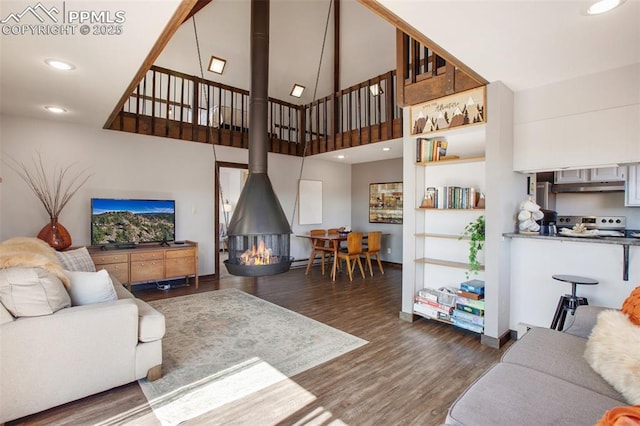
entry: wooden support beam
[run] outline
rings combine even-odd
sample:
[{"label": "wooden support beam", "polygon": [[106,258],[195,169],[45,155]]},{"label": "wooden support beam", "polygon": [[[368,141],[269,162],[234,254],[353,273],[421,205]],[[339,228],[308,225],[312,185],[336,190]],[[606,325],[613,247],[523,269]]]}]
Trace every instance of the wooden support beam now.
[{"label": "wooden support beam", "polygon": [[144,77],[155,61],[182,23],[198,2],[198,0],[182,0],[181,4],[179,5],[157,40],[135,75],[108,118],[103,128],[108,129],[119,113],[126,101],[133,92],[138,84]]}]

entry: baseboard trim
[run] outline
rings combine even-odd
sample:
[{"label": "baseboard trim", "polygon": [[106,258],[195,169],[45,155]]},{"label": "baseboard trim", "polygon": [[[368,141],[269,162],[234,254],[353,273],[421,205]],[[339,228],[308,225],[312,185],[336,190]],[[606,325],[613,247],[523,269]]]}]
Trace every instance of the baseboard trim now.
[{"label": "baseboard trim", "polygon": [[[294,269],[299,268],[306,268],[309,260],[307,257],[303,259],[294,259],[290,267]],[[383,267],[395,268],[402,269],[402,263],[391,262],[382,260]],[[318,257],[314,261],[313,266],[317,266],[321,265],[321,261]]]},{"label": "baseboard trim", "polygon": [[414,314],[410,313],[405,313],[407,312],[400,311],[399,314],[399,319],[403,321],[411,323],[415,321],[418,316]]},{"label": "baseboard trim", "polygon": [[481,344],[491,347],[495,349],[499,349],[510,340],[512,332],[511,330],[508,330],[498,338],[487,336],[483,334],[481,337]]}]

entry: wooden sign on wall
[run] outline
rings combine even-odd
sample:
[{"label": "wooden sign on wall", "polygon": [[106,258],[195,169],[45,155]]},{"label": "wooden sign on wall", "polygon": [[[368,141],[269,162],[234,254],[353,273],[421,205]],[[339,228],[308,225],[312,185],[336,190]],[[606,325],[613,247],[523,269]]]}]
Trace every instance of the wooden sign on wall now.
[{"label": "wooden sign on wall", "polygon": [[485,85],[477,88],[424,103],[415,105],[411,107],[411,135],[430,133],[437,131],[441,131],[453,128],[482,123],[486,122],[486,94]]}]

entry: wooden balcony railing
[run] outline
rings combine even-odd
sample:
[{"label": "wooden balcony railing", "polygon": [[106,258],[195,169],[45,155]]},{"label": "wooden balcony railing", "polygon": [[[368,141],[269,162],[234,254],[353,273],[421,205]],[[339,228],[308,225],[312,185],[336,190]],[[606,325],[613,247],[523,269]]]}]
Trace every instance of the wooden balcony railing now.
[{"label": "wooden balcony railing", "polygon": [[[249,92],[166,69],[153,66],[126,101],[117,117],[111,124],[111,129],[180,139],[198,142],[247,148],[249,123]],[[314,154],[402,137],[402,110],[395,104],[395,71],[384,74],[330,96],[318,100],[308,105],[299,106],[271,98],[268,107],[268,124],[271,152],[302,156],[306,144],[306,156]]]},{"label": "wooden balcony railing", "polygon": [[417,104],[474,88],[486,84],[485,80],[475,75],[471,75],[465,71],[466,67],[462,67],[450,60],[439,54],[426,44],[398,30],[397,35],[397,71],[401,77],[397,87],[399,104],[404,106]]}]

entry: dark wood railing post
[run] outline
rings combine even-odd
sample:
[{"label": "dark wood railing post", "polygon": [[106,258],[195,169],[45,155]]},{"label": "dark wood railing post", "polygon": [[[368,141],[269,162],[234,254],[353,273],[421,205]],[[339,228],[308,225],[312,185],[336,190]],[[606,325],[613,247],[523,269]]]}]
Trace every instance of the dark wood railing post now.
[{"label": "dark wood railing post", "polygon": [[386,103],[385,108],[385,116],[387,123],[387,132],[386,136],[388,140],[393,138],[393,128],[395,112],[394,104],[393,100],[394,96],[393,72],[391,71],[385,76],[385,86],[388,91],[385,98]]},{"label": "dark wood railing post", "polygon": [[306,122],[305,118],[306,114],[306,109],[303,105],[298,108],[299,126],[298,138],[297,151],[297,155],[305,155],[304,150],[304,146],[306,138]]},{"label": "dark wood railing post", "polygon": [[[192,129],[191,140],[196,142],[197,138],[200,114],[200,83],[197,79],[193,79],[193,103],[192,110],[193,112],[191,121]],[[207,143],[211,143],[208,130],[205,135]],[[205,100],[207,99],[205,96]]]},{"label": "dark wood railing post", "polygon": [[[152,90],[151,103],[152,101],[151,110],[151,134],[155,136],[156,114],[156,71],[154,70],[150,72],[152,72]],[[145,78],[149,74],[145,74]]]}]

